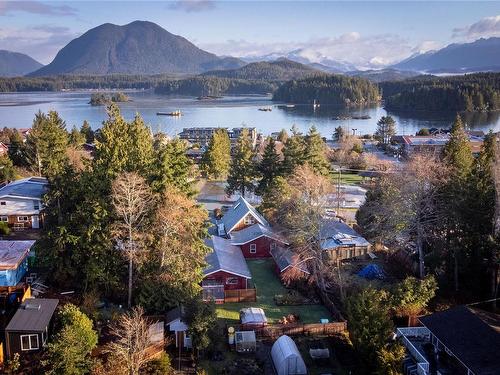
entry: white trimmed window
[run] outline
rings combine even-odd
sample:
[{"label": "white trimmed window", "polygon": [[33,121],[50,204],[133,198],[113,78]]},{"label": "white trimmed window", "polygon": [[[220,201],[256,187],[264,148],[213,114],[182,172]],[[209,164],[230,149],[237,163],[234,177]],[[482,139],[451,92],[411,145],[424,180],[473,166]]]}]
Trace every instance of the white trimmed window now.
[{"label": "white trimmed window", "polygon": [[0,221],[4,222],[8,222],[8,216],[0,216]]},{"label": "white trimmed window", "polygon": [[226,284],[229,285],[237,285],[238,283],[238,278],[236,277],[231,277],[226,279]]},{"label": "white trimmed window", "polygon": [[32,334],[28,335],[22,335],[20,336],[21,344],[21,350],[24,351],[35,350],[39,349],[39,339],[38,334]]},{"label": "white trimmed window", "polygon": [[250,245],[250,250],[249,250],[251,254],[255,254],[257,251],[257,245],[253,243],[251,244]]},{"label": "white trimmed window", "polygon": [[17,219],[18,222],[27,222],[29,221],[29,217],[27,216],[18,216]]},{"label": "white trimmed window", "polygon": [[247,225],[251,225],[255,223],[255,220],[253,216],[249,214],[244,218],[244,224]]},{"label": "white trimmed window", "polygon": [[33,202],[34,210],[39,210],[40,208],[40,202],[38,200],[34,200]]},{"label": "white trimmed window", "polygon": [[270,250],[274,250],[275,249],[277,245],[276,246],[276,242],[272,241],[270,245]]}]

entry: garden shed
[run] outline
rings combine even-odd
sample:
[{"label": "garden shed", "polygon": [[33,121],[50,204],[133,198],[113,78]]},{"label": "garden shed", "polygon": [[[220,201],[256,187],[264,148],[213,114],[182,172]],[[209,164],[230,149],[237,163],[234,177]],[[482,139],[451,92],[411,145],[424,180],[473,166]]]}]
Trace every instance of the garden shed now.
[{"label": "garden shed", "polygon": [[307,374],[307,369],[300,353],[294,341],[288,335],[282,335],[273,345],[271,351],[271,355],[274,367],[276,371],[277,375],[298,375]]},{"label": "garden shed", "polygon": [[237,352],[254,352],[256,349],[256,338],[255,331],[239,331],[235,333],[235,343]]}]

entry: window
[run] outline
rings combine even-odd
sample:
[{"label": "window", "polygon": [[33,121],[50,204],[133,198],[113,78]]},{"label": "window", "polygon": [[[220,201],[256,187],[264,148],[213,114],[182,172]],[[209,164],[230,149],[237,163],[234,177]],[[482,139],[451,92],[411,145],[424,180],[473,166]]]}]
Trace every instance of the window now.
[{"label": "window", "polygon": [[0,216],[0,221],[4,222],[8,222],[8,216]]},{"label": "window", "polygon": [[236,277],[231,277],[226,279],[226,284],[229,285],[237,285],[238,283],[238,278]]},{"label": "window", "polygon": [[39,210],[40,208],[40,202],[36,200],[33,201],[34,209],[35,210]]},{"label": "window", "polygon": [[18,216],[17,219],[17,221],[21,222],[25,222],[29,221],[29,217],[27,216]]},{"label": "window", "polygon": [[250,253],[255,254],[257,251],[257,245],[252,243],[251,245],[250,243]]},{"label": "window", "polygon": [[246,225],[250,225],[255,223],[255,220],[253,216],[249,214],[250,215],[247,215],[244,219],[244,224]]},{"label": "window", "polygon": [[272,241],[274,242],[271,242],[270,246],[270,250],[274,250],[276,247],[276,242]]},{"label": "window", "polygon": [[0,205],[5,206],[6,205],[6,201],[0,201]]},{"label": "window", "polygon": [[36,334],[33,334],[29,335],[22,335],[20,336],[21,340],[21,350],[26,351],[39,349],[39,344],[38,335]]}]

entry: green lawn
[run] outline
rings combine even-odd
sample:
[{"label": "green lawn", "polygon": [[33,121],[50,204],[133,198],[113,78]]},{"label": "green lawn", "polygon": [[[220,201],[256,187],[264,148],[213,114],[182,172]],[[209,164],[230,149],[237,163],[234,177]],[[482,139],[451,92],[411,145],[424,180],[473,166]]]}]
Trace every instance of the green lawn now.
[{"label": "green lawn", "polygon": [[281,283],[274,270],[274,261],[271,259],[263,260],[248,260],[247,263],[252,274],[253,282],[257,289],[257,301],[250,303],[227,303],[217,306],[217,314],[219,318],[235,323],[239,320],[239,309],[247,307],[261,307],[265,312],[266,316],[271,323],[276,322],[282,317],[292,313],[298,315],[303,323],[319,323],[321,318],[332,319],[329,311],[322,305],[286,306],[277,306],[273,299],[276,294],[285,294],[287,291]]},{"label": "green lawn", "polygon": [[[363,181],[363,177],[356,173],[351,173],[343,172],[341,175],[341,184],[354,185],[358,185]],[[334,171],[332,174],[332,179],[334,183],[338,183],[339,173]]]}]

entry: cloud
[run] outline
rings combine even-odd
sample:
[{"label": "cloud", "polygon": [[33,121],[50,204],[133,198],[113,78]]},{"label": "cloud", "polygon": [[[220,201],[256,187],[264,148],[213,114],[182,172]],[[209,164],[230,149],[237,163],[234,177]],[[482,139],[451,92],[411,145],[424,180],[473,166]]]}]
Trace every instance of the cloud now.
[{"label": "cloud", "polygon": [[194,12],[200,12],[215,9],[215,4],[213,0],[177,0],[169,6],[170,9],[184,11],[189,13]]},{"label": "cloud", "polygon": [[0,16],[10,15],[10,14],[19,12],[23,12],[42,15],[57,16],[72,16],[76,15],[76,10],[68,5],[52,5],[44,3],[37,1],[10,1],[0,0]]},{"label": "cloud", "polygon": [[406,39],[394,34],[369,35],[365,36],[354,31],[330,38],[313,38],[307,41],[298,43],[290,42],[262,43],[243,40],[228,40],[223,43],[211,43],[201,44],[201,47],[220,55],[229,55],[247,58],[256,58],[260,56],[270,55],[274,56],[292,54],[296,58],[303,58],[313,62],[321,62],[327,60],[333,60],[341,62],[349,62],[360,68],[376,68],[399,61],[412,53],[413,48]]},{"label": "cloud", "polygon": [[464,38],[468,40],[474,40],[483,37],[489,37],[500,36],[500,15],[496,15],[498,16],[487,17],[480,20],[468,26],[460,28],[454,28],[452,38]]},{"label": "cloud", "polygon": [[25,53],[29,55],[42,63],[49,63],[58,51],[71,40],[78,36],[68,28],[51,25],[39,25],[25,28],[12,28],[0,26],[0,44],[3,49],[12,51]]},{"label": "cloud", "polygon": [[421,41],[417,46],[415,46],[412,50],[413,53],[425,53],[431,51],[437,50],[445,46],[440,42],[431,40]]}]

